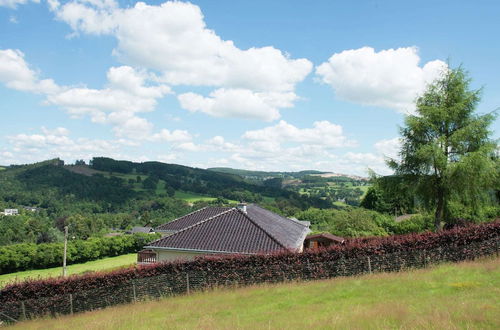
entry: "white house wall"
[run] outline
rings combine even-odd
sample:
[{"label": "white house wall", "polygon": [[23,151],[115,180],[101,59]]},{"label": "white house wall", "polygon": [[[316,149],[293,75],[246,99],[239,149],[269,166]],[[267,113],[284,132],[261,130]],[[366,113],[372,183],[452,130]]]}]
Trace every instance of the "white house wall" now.
[{"label": "white house wall", "polygon": [[205,255],[204,253],[199,253],[182,251],[168,250],[156,250],[157,256],[157,261],[160,262],[168,261],[183,260],[192,260],[198,257]]}]

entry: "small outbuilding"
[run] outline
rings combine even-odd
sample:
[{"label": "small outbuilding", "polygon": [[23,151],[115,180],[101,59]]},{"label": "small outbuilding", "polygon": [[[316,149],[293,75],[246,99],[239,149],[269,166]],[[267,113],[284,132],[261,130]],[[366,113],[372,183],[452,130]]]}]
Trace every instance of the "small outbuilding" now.
[{"label": "small outbuilding", "polygon": [[343,244],[345,241],[345,239],[341,237],[333,235],[329,233],[321,233],[307,236],[304,241],[304,249],[315,249],[323,247],[328,247],[334,245]]}]

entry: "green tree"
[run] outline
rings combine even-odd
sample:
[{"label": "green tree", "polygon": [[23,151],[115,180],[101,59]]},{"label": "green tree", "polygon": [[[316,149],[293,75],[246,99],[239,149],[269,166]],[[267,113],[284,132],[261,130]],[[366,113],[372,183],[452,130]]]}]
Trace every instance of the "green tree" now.
[{"label": "green tree", "polygon": [[487,196],[487,192],[498,179],[494,154],[498,144],[490,138],[489,127],[496,117],[494,113],[482,115],[475,114],[475,109],[480,100],[481,90],[471,90],[468,74],[460,67],[455,69],[444,70],[438,79],[429,85],[423,94],[416,101],[416,114],[407,116],[405,122],[406,126],[401,128],[402,146],[400,153],[401,161],[390,160],[389,164],[394,170],[415,185],[417,193],[428,209],[433,211],[435,219],[434,224],[436,230],[440,229],[443,221],[450,221],[449,204],[451,200],[458,200],[476,210]]}]

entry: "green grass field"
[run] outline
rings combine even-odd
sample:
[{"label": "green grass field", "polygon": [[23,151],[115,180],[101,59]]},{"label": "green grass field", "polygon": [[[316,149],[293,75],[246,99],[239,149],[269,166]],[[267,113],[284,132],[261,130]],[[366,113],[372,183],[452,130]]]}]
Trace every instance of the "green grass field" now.
[{"label": "green grass field", "polygon": [[309,282],[292,282],[283,284],[265,285],[236,289],[222,289],[154,301],[124,305],[78,315],[20,323],[14,328],[25,329],[188,329],[196,328],[207,329],[412,329],[500,329],[500,258],[457,264],[447,264],[428,269],[399,273],[387,273]]},{"label": "green grass field", "polygon": [[[117,268],[129,266],[135,263],[137,259],[137,254],[133,253],[115,257],[106,258],[79,264],[68,265],[67,269],[68,275],[79,274],[89,271],[101,271],[112,270]],[[52,268],[35,270],[31,270],[7,274],[0,275],[0,288],[13,281],[21,281],[28,278],[39,278],[56,277],[62,275],[62,267]]]},{"label": "green grass field", "polygon": [[218,199],[214,197],[205,196],[189,192],[180,191],[176,191],[174,197],[180,199],[184,200],[188,202],[205,201],[212,201]]},{"label": "green grass field", "polygon": [[[206,202],[212,201],[217,199],[218,198],[198,194],[190,192],[178,191],[176,191],[174,197],[180,199],[193,203],[197,201],[208,201]],[[238,203],[238,201],[232,200],[228,200],[229,203]]]}]

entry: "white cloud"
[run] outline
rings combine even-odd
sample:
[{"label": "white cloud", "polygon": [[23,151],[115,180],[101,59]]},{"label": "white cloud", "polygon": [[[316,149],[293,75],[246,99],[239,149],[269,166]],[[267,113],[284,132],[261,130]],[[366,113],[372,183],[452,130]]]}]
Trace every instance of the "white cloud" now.
[{"label": "white cloud", "polygon": [[106,34],[115,36],[119,42],[114,52],[124,63],[151,69],[160,73],[159,79],[171,85],[208,86],[217,88],[207,97],[191,93],[184,94],[180,99],[181,103],[187,110],[203,112],[217,117],[238,117],[272,120],[279,118],[279,109],[292,106],[297,97],[294,92],[295,86],[309,74],[312,68],[312,63],[306,59],[292,59],[281,51],[273,47],[252,48],[244,50],[237,48],[232,41],[223,40],[214,31],[207,28],[200,8],[190,3],[171,1],[156,6],[138,2],[134,7],[122,9],[112,0],[74,1],[52,7],[58,18],[70,25],[75,32],[100,35]]},{"label": "white cloud", "polygon": [[164,141],[173,143],[177,143],[190,142],[193,138],[193,137],[188,131],[184,130],[176,130],[170,131],[167,129],[162,129],[160,132],[153,135],[150,140],[153,141]]},{"label": "white cloud", "polygon": [[192,93],[185,93],[178,96],[181,107],[192,112],[202,112],[217,117],[230,117],[254,119],[258,119],[268,121],[278,119],[280,115],[278,108],[272,105],[272,98],[262,93],[257,93],[244,89],[219,89],[211,93],[209,97],[204,97],[198,94]]},{"label": "white cloud", "polygon": [[194,152],[196,152],[205,150],[202,145],[198,145],[192,142],[185,142],[173,146],[173,149],[176,150]]},{"label": "white cloud", "polygon": [[93,122],[110,124],[118,137],[125,137],[138,140],[145,139],[150,139],[152,135],[153,125],[145,119],[138,116],[138,113],[154,111],[159,99],[171,93],[171,88],[164,84],[149,84],[153,77],[145,71],[137,70],[129,66],[113,67],[108,70],[107,74],[108,84],[104,89],[95,89],[84,87],[73,87],[59,86],[51,79],[40,79],[37,73],[31,69],[24,59],[24,54],[18,50],[7,49],[0,51],[0,81],[9,88],[17,90],[43,94],[46,96],[45,104],[58,106],[64,109],[72,116],[76,118],[85,116],[89,116]]},{"label": "white cloud", "polygon": [[80,159],[90,159],[96,155],[120,156],[120,147],[123,141],[109,141],[96,139],[80,138],[74,139],[70,137],[70,132],[65,128],[60,127],[53,129],[49,129],[42,127],[41,132],[33,134],[19,134],[6,137],[11,146],[11,150],[3,152],[2,155],[8,159],[9,164],[14,163],[26,163],[58,157],[69,160]]},{"label": "white cloud", "polygon": [[413,102],[417,96],[423,92],[427,84],[438,77],[439,73],[448,66],[443,61],[437,60],[427,62],[423,67],[419,66],[420,59],[417,47],[412,47],[383,50],[377,53],[372,47],[365,47],[358,49],[345,51],[332,55],[329,60],[316,68],[316,73],[324,83],[328,84],[334,89],[337,96],[341,99],[356,103],[394,109],[400,112],[407,113],[415,110]]},{"label": "white cloud", "polygon": [[19,5],[23,5],[26,4],[31,1],[32,2],[38,3],[41,1],[39,0],[0,0],[0,7],[4,7],[15,8]]},{"label": "white cloud", "polygon": [[[47,100],[49,104],[59,105],[67,109],[72,115],[79,115],[90,114],[93,118],[93,120],[99,122],[105,120],[104,114],[109,113],[113,114],[122,113],[133,114],[139,112],[146,112],[153,111],[157,103],[158,99],[171,92],[170,88],[166,85],[150,86],[146,86],[147,75],[128,66],[111,67],[107,73],[108,85],[105,89],[92,89],[84,87],[78,88],[67,88],[59,93],[55,94],[49,95]],[[115,121],[124,121],[129,118],[122,119],[116,118]]]},{"label": "white cloud", "polygon": [[228,152],[236,151],[241,149],[238,145],[228,142],[221,136],[216,136],[206,141],[206,145],[207,145],[209,150],[214,150]]},{"label": "white cloud", "polygon": [[301,129],[288,123],[282,119],[279,123],[274,126],[270,126],[263,129],[251,131],[247,131],[243,136],[245,139],[257,141],[262,141],[266,143],[287,143],[287,142],[321,146],[329,148],[333,148],[350,146],[354,146],[356,143],[348,139],[343,134],[343,130],[341,126],[325,121],[314,122],[312,128],[307,128]]},{"label": "white cloud", "polygon": [[52,93],[57,92],[59,88],[52,79],[44,79],[42,80],[38,78],[38,74],[30,68],[24,59],[24,55],[20,50],[6,49],[4,50],[0,50],[0,82],[4,84],[9,88],[17,90],[38,93]]},{"label": "white cloud", "polygon": [[400,158],[399,157],[399,152],[401,148],[401,139],[397,137],[396,138],[390,139],[381,140],[375,143],[374,146],[376,151],[383,156],[387,158],[396,159]]},{"label": "white cloud", "polygon": [[118,136],[126,136],[141,139],[149,136],[153,125],[143,118],[137,117],[136,113],[153,111],[157,104],[158,99],[171,92],[170,88],[165,85],[147,86],[146,82],[149,77],[144,73],[127,66],[112,68],[108,71],[108,86],[103,89],[92,89],[84,87],[60,87],[51,79],[40,80],[35,72],[29,68],[28,64],[24,60],[24,54],[17,50],[6,49],[8,50],[0,50],[0,81],[10,88],[18,90],[46,94],[46,104],[59,106],[65,109],[71,116],[78,117],[88,115],[95,122],[112,124],[115,132]]}]

